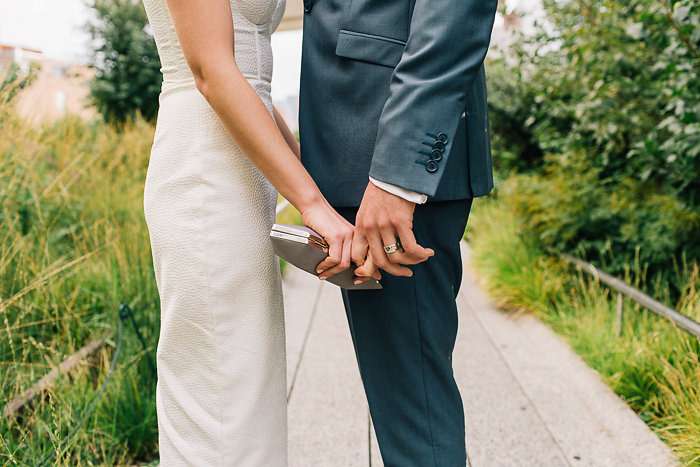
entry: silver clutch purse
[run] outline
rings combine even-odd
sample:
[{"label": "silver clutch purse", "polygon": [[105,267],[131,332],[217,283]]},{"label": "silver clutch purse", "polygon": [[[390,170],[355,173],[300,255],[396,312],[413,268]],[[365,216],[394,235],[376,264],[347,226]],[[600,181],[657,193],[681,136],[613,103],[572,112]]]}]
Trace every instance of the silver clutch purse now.
[{"label": "silver clutch purse", "polygon": [[[289,263],[317,277],[316,268],[327,256],[328,243],[315,231],[305,226],[273,224],[270,235],[275,254]],[[372,278],[368,281],[358,285],[354,284],[355,276],[353,266],[351,268],[328,278],[327,281],[349,290],[374,290],[383,288],[377,279]]]}]

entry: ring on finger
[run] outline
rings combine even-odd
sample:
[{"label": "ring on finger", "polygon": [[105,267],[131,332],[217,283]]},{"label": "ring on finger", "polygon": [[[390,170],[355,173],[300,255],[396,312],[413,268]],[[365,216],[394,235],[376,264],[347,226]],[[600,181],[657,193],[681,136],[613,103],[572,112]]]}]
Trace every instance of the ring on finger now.
[{"label": "ring on finger", "polygon": [[391,254],[394,253],[400,249],[401,249],[400,243],[399,242],[397,238],[397,242],[387,246],[384,246],[384,249],[387,254]]}]

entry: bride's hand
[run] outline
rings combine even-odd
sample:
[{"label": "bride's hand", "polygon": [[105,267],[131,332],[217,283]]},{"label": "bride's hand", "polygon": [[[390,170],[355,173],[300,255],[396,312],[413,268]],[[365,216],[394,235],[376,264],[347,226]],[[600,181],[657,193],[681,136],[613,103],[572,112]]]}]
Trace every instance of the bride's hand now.
[{"label": "bride's hand", "polygon": [[324,200],[301,212],[303,223],[320,234],[329,245],[328,257],[317,266],[317,272],[322,280],[348,269],[351,265],[351,247],[354,230],[354,226],[337,213],[327,202]]},{"label": "bride's hand", "polygon": [[368,249],[367,256],[364,261],[361,261],[361,264],[355,262],[358,267],[354,271],[356,277],[354,283],[357,285],[364,283],[371,279],[372,277],[377,280],[380,280],[382,276],[379,270],[375,264],[370,251]]}]

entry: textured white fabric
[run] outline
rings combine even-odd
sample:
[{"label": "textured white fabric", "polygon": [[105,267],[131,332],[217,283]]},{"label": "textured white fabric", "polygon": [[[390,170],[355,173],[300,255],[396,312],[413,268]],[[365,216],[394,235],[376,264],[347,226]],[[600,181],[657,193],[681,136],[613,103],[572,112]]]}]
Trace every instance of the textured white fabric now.
[{"label": "textured white fabric", "polygon": [[414,203],[419,204],[424,204],[427,200],[427,195],[409,190],[398,186],[374,179],[373,177],[369,177],[369,180],[376,186],[383,190],[407,200]]},{"label": "textured white fabric", "polygon": [[[156,391],[161,466],[287,466],[285,341],[280,272],[267,235],[274,220],[277,195],[273,187],[236,146],[207,102],[198,91],[179,44],[165,0],[143,0],[162,61],[164,79],[155,137],[146,179],[144,206],[151,242],[156,278],[161,300],[161,328],[157,351],[158,381]],[[285,0],[231,0],[237,65],[272,113],[270,90],[272,63],[270,36],[281,20]]]}]

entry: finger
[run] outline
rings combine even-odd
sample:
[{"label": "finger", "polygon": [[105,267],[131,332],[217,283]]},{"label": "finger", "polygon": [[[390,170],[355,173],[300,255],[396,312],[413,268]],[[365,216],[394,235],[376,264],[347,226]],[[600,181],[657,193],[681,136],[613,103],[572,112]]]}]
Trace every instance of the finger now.
[{"label": "finger", "polygon": [[373,277],[377,280],[381,280],[381,274],[374,262],[372,258],[371,253],[369,253],[365,262],[363,266],[359,267],[355,270],[355,274],[363,279],[363,282],[367,280],[371,277]]},{"label": "finger", "polygon": [[351,256],[352,260],[358,267],[363,265],[368,254],[369,245],[366,237],[363,231],[356,229],[353,238],[351,248]]},{"label": "finger", "polygon": [[325,279],[325,271],[335,266],[341,262],[342,254],[342,239],[338,236],[333,238],[324,238],[329,245],[328,257],[321,262],[316,268],[317,273],[321,279]]},{"label": "finger", "polygon": [[373,276],[377,270],[377,268],[371,258],[371,255],[369,255],[363,265],[355,269],[355,275],[362,277],[369,278]]},{"label": "finger", "polygon": [[[412,258],[408,256],[399,248],[392,252],[386,254],[389,261],[395,264],[411,265],[421,261],[416,261]],[[398,245],[399,241],[396,231],[393,225],[381,229],[382,240],[385,247],[394,245]]]},{"label": "finger", "polygon": [[399,251],[399,249],[392,253],[387,253],[385,248],[391,246],[398,246],[398,236],[394,228],[391,224],[380,226],[380,232],[382,240],[383,249],[389,261],[393,263],[397,262],[393,259]]},{"label": "finger", "polygon": [[375,279],[380,280],[382,279],[381,273],[377,267],[372,257],[371,252],[369,252],[368,255],[368,260],[371,264],[372,267],[374,271],[372,275]]},{"label": "finger", "polygon": [[364,283],[372,279],[373,278],[377,280],[380,280],[380,278],[374,277],[361,276],[357,276],[354,280],[354,284],[357,285]]},{"label": "finger", "polygon": [[408,225],[402,224],[394,226],[397,230],[403,250],[398,251],[390,256],[392,261],[404,264],[417,264],[426,260],[434,255],[434,250],[420,246],[417,242],[414,234],[412,230]]},{"label": "finger", "polygon": [[326,279],[336,274],[346,270],[351,266],[351,258],[352,236],[352,232],[346,233],[343,241],[341,261],[336,265],[327,269],[327,270],[322,273],[322,276]]},{"label": "finger", "polygon": [[[407,265],[413,265],[425,260],[428,257],[422,258],[415,258],[412,256],[408,255],[400,248],[391,253],[387,253],[388,260],[394,264]],[[384,246],[398,245],[399,241],[396,231],[393,225],[389,227],[385,227],[381,230]],[[412,235],[412,231],[408,228],[408,232]],[[415,240],[413,240],[414,244]]]},{"label": "finger", "polygon": [[353,282],[355,285],[359,285],[368,281],[373,278],[369,277],[361,276],[356,276]]},{"label": "finger", "polygon": [[382,237],[377,228],[367,232],[371,253],[375,263],[378,267],[395,276],[400,276],[411,277],[413,273],[410,269],[397,264],[392,263],[385,252]]}]

